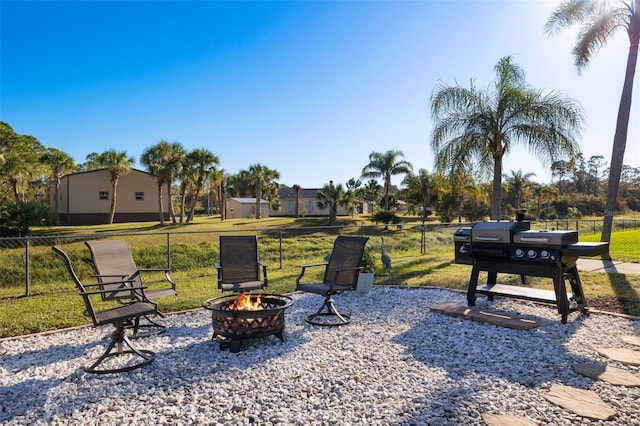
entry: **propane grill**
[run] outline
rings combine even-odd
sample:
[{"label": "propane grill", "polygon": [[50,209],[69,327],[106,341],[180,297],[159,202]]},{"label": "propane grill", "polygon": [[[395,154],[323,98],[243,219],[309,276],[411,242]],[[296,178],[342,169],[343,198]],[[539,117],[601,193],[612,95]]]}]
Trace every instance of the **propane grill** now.
[{"label": "propane grill", "polygon": [[[456,251],[455,262],[473,265],[467,295],[468,306],[475,306],[476,294],[486,294],[491,301],[496,295],[556,304],[563,323],[567,322],[568,314],[579,310],[584,315],[588,314],[586,303],[576,265],[577,259],[581,256],[597,256],[608,252],[609,243],[578,243],[578,231],[530,230],[530,222],[524,220],[524,212],[518,212],[517,221],[492,221],[478,222],[472,227],[458,229],[453,237]],[[530,282],[529,278],[534,276],[553,278],[554,291],[550,291],[495,283],[499,272],[520,275],[523,284]],[[481,271],[487,271],[487,284],[478,286],[478,276]],[[570,285],[570,293],[567,292],[567,280]]]}]

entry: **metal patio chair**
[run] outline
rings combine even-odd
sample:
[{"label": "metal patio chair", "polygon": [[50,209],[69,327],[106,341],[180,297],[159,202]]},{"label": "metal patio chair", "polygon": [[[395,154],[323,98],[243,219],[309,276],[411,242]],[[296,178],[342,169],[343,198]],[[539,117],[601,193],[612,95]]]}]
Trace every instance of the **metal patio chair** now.
[{"label": "metal patio chair", "polygon": [[[102,283],[104,290],[112,290],[101,293],[102,300],[116,300],[126,303],[140,301],[140,296],[127,290],[123,290],[120,286],[106,283],[106,281],[124,280],[135,286],[141,287],[145,285],[142,278],[143,273],[164,272],[168,285],[161,288],[146,288],[144,294],[148,300],[144,301],[154,300],[161,297],[177,295],[176,284],[171,277],[169,268],[153,268],[139,269],[133,259],[129,245],[123,240],[96,240],[92,241],[85,241],[85,245],[89,248],[97,276],[98,282]],[[162,331],[164,325],[157,323],[147,316],[146,322],[139,324],[134,330],[134,337],[142,337]],[[143,335],[138,335],[138,328],[150,330]],[[162,313],[158,311],[157,316],[164,317]],[[131,299],[132,294],[136,299]]]},{"label": "metal patio chair", "polygon": [[[316,325],[325,326],[336,326],[348,324],[351,320],[350,315],[339,313],[334,305],[333,296],[348,291],[356,289],[365,247],[369,237],[357,237],[339,236],[334,242],[333,248],[328,262],[304,265],[296,281],[296,290],[322,295],[326,298],[319,310],[306,318],[306,322]],[[308,267],[325,267],[324,277],[322,283],[300,283]]]},{"label": "metal patio chair", "polygon": [[[68,255],[57,246],[52,246],[53,250],[62,257],[85,305],[84,315],[91,319],[94,327],[111,324],[116,328],[111,334],[111,339],[104,353],[89,366],[82,367],[85,372],[96,374],[105,374],[123,372],[143,367],[151,363],[155,358],[155,353],[149,350],[135,348],[126,334],[126,330],[133,324],[139,323],[141,317],[157,314],[157,306],[151,301],[137,301],[113,308],[97,311],[94,308],[91,297],[95,295],[103,295],[113,291],[114,286],[118,286],[131,294],[131,300],[146,300],[143,294],[143,287],[132,285],[132,281],[124,280],[91,284],[82,284],[74,270]],[[101,365],[105,360],[124,354],[132,354],[134,362],[125,362],[122,366],[102,367]],[[87,288],[98,288],[88,292]],[[106,284],[111,289],[103,289]],[[132,293],[137,293],[140,297]]]},{"label": "metal patio chair", "polygon": [[264,289],[268,286],[267,268],[267,264],[259,260],[258,253],[258,242],[256,236],[221,236],[219,237],[220,259],[219,263],[214,263],[217,273],[217,279],[218,287],[222,292],[229,291],[238,292]]}]

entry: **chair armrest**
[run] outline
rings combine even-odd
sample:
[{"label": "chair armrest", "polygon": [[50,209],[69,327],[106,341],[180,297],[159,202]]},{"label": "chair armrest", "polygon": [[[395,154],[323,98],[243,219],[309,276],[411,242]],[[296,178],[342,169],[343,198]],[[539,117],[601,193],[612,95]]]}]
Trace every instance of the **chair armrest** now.
[{"label": "chair armrest", "polygon": [[142,272],[164,272],[167,280],[171,285],[171,286],[175,291],[176,284],[170,275],[171,269],[167,268],[145,268],[143,269],[138,269],[131,277],[135,276],[141,273]]},{"label": "chair armrest", "polygon": [[[138,286],[134,287],[123,287],[122,290],[115,290],[111,289],[103,290],[95,290],[91,291],[79,292],[80,295],[84,295],[105,294],[112,293],[115,291],[128,291],[143,290],[147,288],[147,286]],[[112,282],[110,283],[103,283],[84,285],[85,287],[90,286],[102,286],[106,284],[116,284],[121,282]]]},{"label": "chair armrest", "polygon": [[320,263],[316,263],[312,264],[301,265],[301,271],[300,273],[296,279],[296,286],[299,284],[306,271],[307,268],[317,267],[321,266],[325,266],[328,265],[328,262],[324,262]]}]

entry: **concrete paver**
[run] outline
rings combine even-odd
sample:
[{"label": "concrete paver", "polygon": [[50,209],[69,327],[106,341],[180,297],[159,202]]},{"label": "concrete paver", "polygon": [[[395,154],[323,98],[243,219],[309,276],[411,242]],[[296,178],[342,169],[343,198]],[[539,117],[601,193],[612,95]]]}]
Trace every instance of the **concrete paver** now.
[{"label": "concrete paver", "polygon": [[624,274],[640,274],[640,263],[625,262],[619,261],[584,258],[579,258],[576,264],[579,270],[591,272],[621,273]]}]

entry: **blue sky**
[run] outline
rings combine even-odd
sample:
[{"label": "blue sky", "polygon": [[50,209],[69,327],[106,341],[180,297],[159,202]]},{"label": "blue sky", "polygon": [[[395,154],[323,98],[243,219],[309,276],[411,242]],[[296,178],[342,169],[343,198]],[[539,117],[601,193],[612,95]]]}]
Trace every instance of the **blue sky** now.
[{"label": "blue sky", "polygon": [[[572,30],[548,38],[543,31],[544,23],[557,1],[305,1],[217,2],[126,1],[18,2],[1,0],[0,117],[19,133],[32,135],[45,145],[68,152],[80,164],[89,153],[117,149],[139,160],[142,150],[162,140],[181,142],[188,149],[207,148],[220,157],[220,167],[232,174],[258,163],[281,172],[281,184],[319,187],[331,180],[340,184],[358,177],[372,151],[401,150],[414,167],[433,171],[433,154],[428,143],[431,126],[429,98],[438,83],[487,86],[493,80],[493,68],[500,58],[510,54],[525,71],[529,83],[538,89],[559,90],[583,104],[588,121],[581,143],[585,158],[602,154],[609,163],[629,41],[624,32],[619,33],[579,76],[570,53],[577,32]],[[640,167],[640,83],[636,85],[624,164]],[[536,173],[534,180],[548,182],[552,175],[522,147],[506,157],[503,169]]]}]

